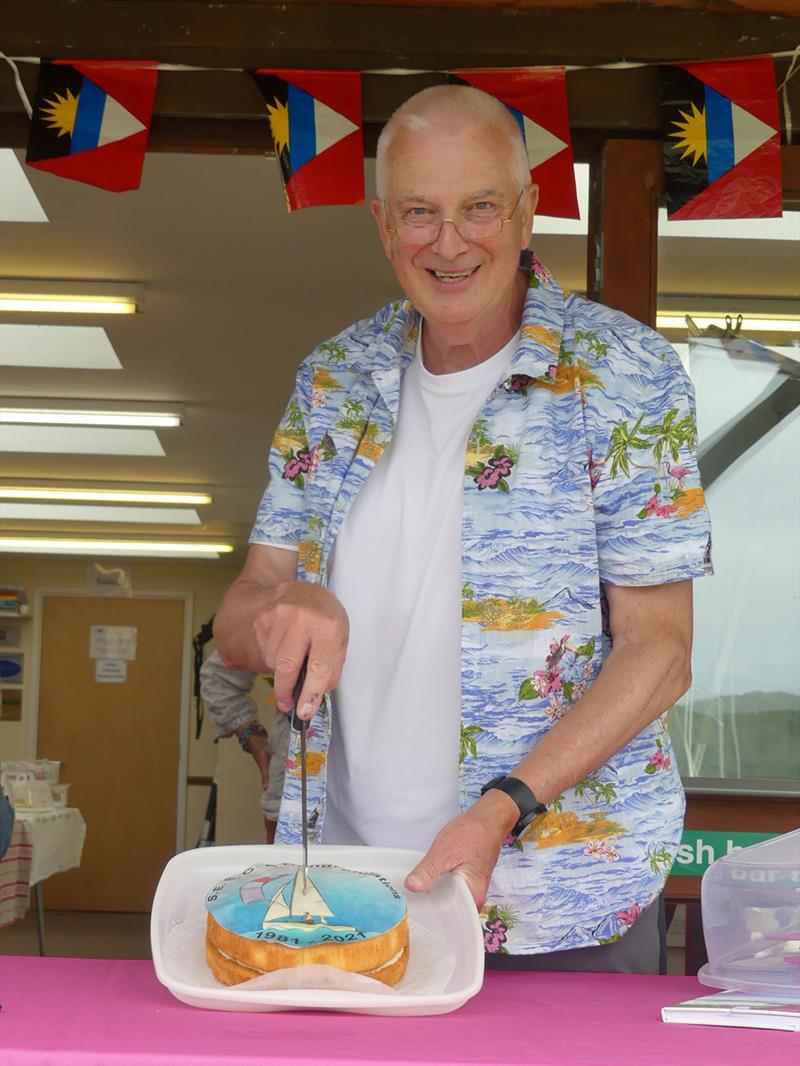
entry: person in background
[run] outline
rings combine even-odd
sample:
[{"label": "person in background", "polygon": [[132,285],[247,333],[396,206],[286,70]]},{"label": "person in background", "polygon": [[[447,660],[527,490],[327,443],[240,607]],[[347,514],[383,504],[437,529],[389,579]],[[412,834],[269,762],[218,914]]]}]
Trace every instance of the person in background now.
[{"label": "person in background", "polygon": [[268,732],[259,720],[252,688],[257,675],[253,671],[227,668],[216,650],[204,662],[200,672],[202,697],[219,739],[235,735],[244,751],[252,755],[261,775],[262,786],[260,809],[264,818],[267,842],[273,844],[283,786],[290,731],[290,717],[282,713],[275,712]]},{"label": "person in background", "polygon": [[0,785],[0,859],[4,856],[9,847],[13,831],[15,816],[14,808],[2,787]]}]

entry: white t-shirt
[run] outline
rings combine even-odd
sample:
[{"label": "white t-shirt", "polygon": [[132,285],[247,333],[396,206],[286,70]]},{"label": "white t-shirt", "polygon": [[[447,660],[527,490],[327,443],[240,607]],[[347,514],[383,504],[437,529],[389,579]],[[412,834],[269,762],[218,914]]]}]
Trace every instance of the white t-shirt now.
[{"label": "white t-shirt", "polygon": [[461,534],[465,451],[469,433],[491,390],[505,378],[518,342],[518,333],[503,349],[474,368],[434,376],[423,365],[420,346],[402,381],[398,421],[393,437],[350,508],[339,533],[329,563],[330,589],[346,608],[350,621],[350,641],[336,700],[327,771],[327,803],[323,842],[427,849],[439,828],[459,813],[458,763],[461,710]]}]

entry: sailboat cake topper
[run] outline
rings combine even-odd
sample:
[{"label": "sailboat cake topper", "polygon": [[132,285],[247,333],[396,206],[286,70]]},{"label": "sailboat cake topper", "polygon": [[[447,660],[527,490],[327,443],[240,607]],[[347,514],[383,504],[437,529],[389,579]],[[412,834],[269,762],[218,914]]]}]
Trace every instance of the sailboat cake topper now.
[{"label": "sailboat cake topper", "polygon": [[328,942],[349,943],[382,935],[402,921],[406,912],[405,900],[386,879],[378,875],[323,865],[310,867],[307,884],[303,884],[303,871],[297,866],[287,864],[273,866],[259,865],[250,867],[239,876],[223,880],[212,889],[206,900],[207,909],[216,922],[237,935],[258,941],[274,940],[289,947],[299,948]]},{"label": "sailboat cake topper", "polygon": [[[298,870],[295,875],[277,888],[262,921],[262,929],[295,930],[298,922],[308,925],[323,924],[330,931],[359,933],[355,926],[336,922],[333,912],[328,905],[314,882],[313,877],[309,874],[307,884],[303,885],[303,874]],[[243,886],[240,893],[245,903],[251,895],[250,884]]]}]

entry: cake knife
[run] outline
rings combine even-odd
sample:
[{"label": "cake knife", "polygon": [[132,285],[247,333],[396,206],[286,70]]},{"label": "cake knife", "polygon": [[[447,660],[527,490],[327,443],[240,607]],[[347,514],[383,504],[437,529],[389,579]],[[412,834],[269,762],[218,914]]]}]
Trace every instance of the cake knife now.
[{"label": "cake knife", "polygon": [[308,823],[307,800],[307,735],[308,721],[299,718],[297,711],[306,678],[308,659],[306,656],[300,670],[294,690],[294,703],[292,715],[292,727],[300,733],[301,785],[302,829],[303,869],[303,888],[306,893],[308,885]]}]

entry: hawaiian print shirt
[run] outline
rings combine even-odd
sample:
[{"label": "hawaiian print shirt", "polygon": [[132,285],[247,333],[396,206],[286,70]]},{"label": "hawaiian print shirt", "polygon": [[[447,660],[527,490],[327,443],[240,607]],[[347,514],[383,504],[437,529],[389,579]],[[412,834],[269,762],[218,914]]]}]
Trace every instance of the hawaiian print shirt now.
[{"label": "hawaiian print shirt", "polygon": [[[657,585],[711,573],[709,523],[695,457],[696,433],[692,387],[675,352],[659,334],[620,313],[565,292],[536,260],[531,259],[520,341],[507,379],[491,392],[472,429],[464,461],[462,548],[462,712],[459,780],[462,811],[474,802],[487,779],[511,770],[595,680],[611,645],[603,585]],[[681,836],[684,798],[664,715],[646,728],[602,767],[556,798],[519,838],[503,846],[482,915],[486,950],[514,954],[535,953],[609,943],[620,938],[662,889]],[[298,549],[298,579],[325,584],[328,558],[344,516],[390,439],[397,421],[402,374],[413,357],[420,319],[409,301],[397,301],[318,347],[300,366],[295,391],[276,434],[270,457],[270,477],[250,541]],[[316,715],[308,735],[309,810],[312,839],[320,840],[325,814],[325,769],[336,693]],[[289,754],[277,839],[285,843],[301,840],[299,748],[296,742]]]}]

